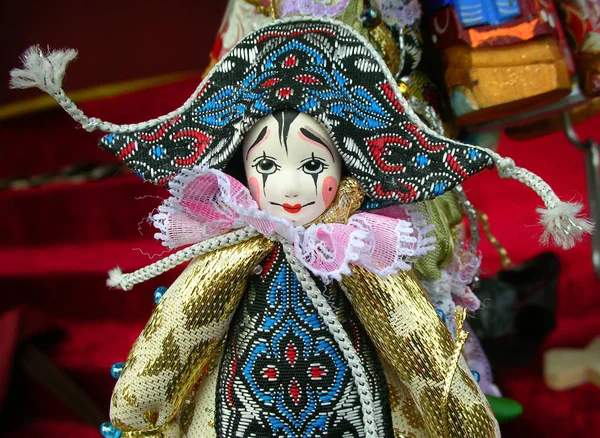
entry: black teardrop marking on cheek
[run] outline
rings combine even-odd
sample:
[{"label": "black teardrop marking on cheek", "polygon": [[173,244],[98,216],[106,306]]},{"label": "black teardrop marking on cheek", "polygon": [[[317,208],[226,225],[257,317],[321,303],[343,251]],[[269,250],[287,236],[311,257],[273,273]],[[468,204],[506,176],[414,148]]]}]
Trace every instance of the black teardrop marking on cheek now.
[{"label": "black teardrop marking on cheek", "polygon": [[263,196],[266,196],[266,184],[268,176],[268,174],[262,173],[263,187]]},{"label": "black teardrop marking on cheek", "polygon": [[316,174],[311,174],[312,177],[314,182],[315,188],[315,195],[318,195],[318,191],[317,186],[318,178],[320,174],[321,173],[314,173]]}]

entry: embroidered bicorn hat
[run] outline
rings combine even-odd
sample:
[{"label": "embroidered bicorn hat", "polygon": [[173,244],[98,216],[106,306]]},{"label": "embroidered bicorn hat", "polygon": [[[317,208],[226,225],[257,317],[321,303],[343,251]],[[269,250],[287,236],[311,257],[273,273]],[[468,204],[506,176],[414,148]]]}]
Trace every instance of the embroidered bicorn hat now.
[{"label": "embroidered bicorn hat", "polygon": [[426,127],[403,98],[391,73],[373,46],[358,32],[346,24],[333,20],[318,18],[297,17],[275,21],[243,38],[216,65],[186,102],[179,108],[159,118],[132,125],[117,125],[85,116],[65,94],[61,84],[66,66],[76,55],[75,50],[57,51],[44,54],[34,47],[28,50],[23,57],[24,69],[12,71],[12,86],[17,88],[38,87],[52,95],[67,112],[87,130],[101,130],[109,133],[100,142],[101,146],[115,155],[144,179],[160,185],[168,184],[181,170],[199,165],[222,170],[239,148],[247,131],[263,116],[282,110],[295,110],[312,116],[326,128],[337,147],[348,169],[370,198],[405,203],[431,199],[446,192],[481,170],[497,166],[501,176],[516,178],[530,186],[542,197],[547,208],[543,210],[541,222],[546,226],[546,237],[551,236],[561,245],[568,246],[591,226],[577,218],[581,205],[562,203],[541,179],[490,150],[450,140]]},{"label": "embroidered bicorn hat", "polygon": [[257,121],[269,113],[289,109],[309,114],[320,122],[330,133],[351,174],[356,177],[370,197],[408,202],[430,199],[454,187],[472,174],[494,165],[491,157],[484,150],[458,144],[427,129],[412,112],[400,93],[391,74],[377,52],[358,32],[342,23],[318,20],[288,20],[274,23],[255,32],[240,41],[209,74],[188,102],[173,114],[136,131],[109,135],[102,139],[101,145],[118,156],[145,179],[158,183],[164,183],[177,174],[181,168],[203,163],[212,168],[222,169],[239,147],[247,130]]}]

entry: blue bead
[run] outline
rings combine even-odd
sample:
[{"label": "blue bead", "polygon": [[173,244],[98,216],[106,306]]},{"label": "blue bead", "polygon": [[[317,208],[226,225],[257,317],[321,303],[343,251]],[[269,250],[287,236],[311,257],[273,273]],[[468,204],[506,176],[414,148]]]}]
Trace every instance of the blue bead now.
[{"label": "blue bead", "polygon": [[448,184],[444,183],[435,183],[433,191],[434,195],[439,195],[437,196],[444,194],[448,186]]},{"label": "blue bead", "polygon": [[111,366],[110,373],[113,378],[118,379],[120,376],[125,364],[124,362],[118,362],[116,363],[115,363]]},{"label": "blue bead", "polygon": [[480,380],[480,373],[475,370],[471,370],[472,373],[477,383],[478,382],[479,384]]},{"label": "blue bead", "polygon": [[424,154],[420,154],[416,156],[415,161],[417,167],[422,168],[429,164],[430,161],[428,157]]},{"label": "blue bead", "polygon": [[156,145],[152,150],[152,154],[153,154],[155,158],[160,158],[166,153],[165,148],[160,145]]},{"label": "blue bead", "polygon": [[106,423],[102,423],[100,427],[100,432],[103,437],[107,437],[111,435],[113,432],[113,427],[111,423],[109,422],[104,422]]},{"label": "blue bead", "polygon": [[472,148],[471,148],[467,151],[470,160],[473,161],[481,156],[481,153],[478,151]]},{"label": "blue bead", "polygon": [[118,429],[117,429],[109,422],[104,422],[100,427],[100,432],[103,437],[108,438],[117,438],[121,437],[122,433],[122,431]]},{"label": "blue bead", "polygon": [[154,293],[154,301],[157,305],[159,301],[160,301],[167,290],[167,288],[163,286],[161,286],[157,288]]},{"label": "blue bead", "polygon": [[444,312],[440,309],[435,309],[436,312],[440,318],[444,323],[446,322],[446,318]]}]

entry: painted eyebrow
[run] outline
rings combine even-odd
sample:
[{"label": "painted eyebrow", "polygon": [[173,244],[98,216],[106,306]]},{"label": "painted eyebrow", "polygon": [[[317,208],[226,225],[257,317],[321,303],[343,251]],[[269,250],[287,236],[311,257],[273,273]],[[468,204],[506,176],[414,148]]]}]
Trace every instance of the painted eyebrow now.
[{"label": "painted eyebrow", "polygon": [[249,154],[252,149],[264,140],[268,132],[268,128],[266,125],[260,132],[257,137],[249,148],[246,155],[246,161],[248,158]]},{"label": "painted eyebrow", "polygon": [[325,147],[328,151],[332,157],[332,158],[335,163],[335,158],[328,144],[319,136],[315,133],[306,128],[300,128],[300,132],[309,139],[318,143]]}]

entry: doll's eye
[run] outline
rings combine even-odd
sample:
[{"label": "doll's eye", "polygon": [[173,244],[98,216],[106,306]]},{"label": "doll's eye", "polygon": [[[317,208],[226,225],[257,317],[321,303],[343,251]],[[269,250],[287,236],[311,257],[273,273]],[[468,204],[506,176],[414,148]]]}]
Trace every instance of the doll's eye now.
[{"label": "doll's eye", "polygon": [[313,175],[319,174],[329,167],[321,158],[317,157],[313,154],[311,158],[306,159],[303,163],[298,169],[299,170],[301,169],[304,173],[308,174]]},{"label": "doll's eye", "polygon": [[275,173],[281,167],[270,157],[264,156],[257,158],[254,163],[252,167],[256,168],[256,171],[264,175],[269,175]]}]

